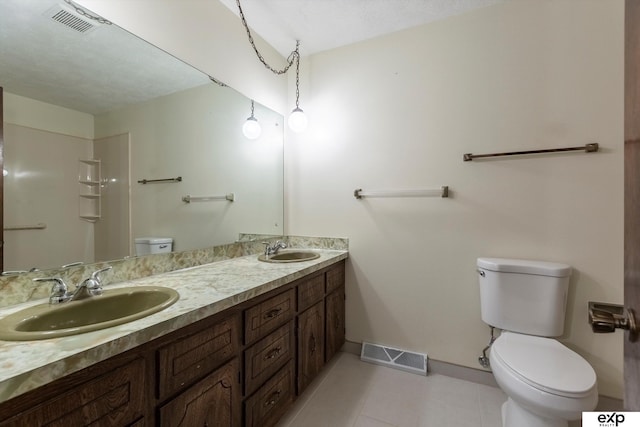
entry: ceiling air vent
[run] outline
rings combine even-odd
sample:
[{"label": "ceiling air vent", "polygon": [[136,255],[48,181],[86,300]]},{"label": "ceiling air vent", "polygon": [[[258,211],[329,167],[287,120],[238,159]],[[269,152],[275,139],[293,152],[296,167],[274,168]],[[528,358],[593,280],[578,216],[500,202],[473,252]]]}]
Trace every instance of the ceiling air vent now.
[{"label": "ceiling air vent", "polygon": [[82,16],[72,9],[67,7],[64,5],[56,5],[45,12],[45,15],[49,17],[56,22],[63,25],[68,28],[81,33],[87,33],[96,28],[101,23]]}]

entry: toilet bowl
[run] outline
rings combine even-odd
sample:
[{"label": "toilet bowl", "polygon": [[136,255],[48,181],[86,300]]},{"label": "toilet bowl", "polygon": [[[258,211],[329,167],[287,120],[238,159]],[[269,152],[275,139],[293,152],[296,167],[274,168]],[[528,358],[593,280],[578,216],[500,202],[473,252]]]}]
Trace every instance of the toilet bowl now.
[{"label": "toilet bowl", "polygon": [[591,411],[597,405],[598,397],[595,371],[581,356],[554,339],[507,332],[503,332],[501,336],[492,344],[490,355],[490,363],[495,378],[499,386],[509,397],[502,410],[504,427],[566,427],[569,420],[576,420],[580,418],[583,411]]},{"label": "toilet bowl", "polygon": [[568,265],[550,262],[499,258],[477,258],[477,268],[479,279],[482,320],[492,327],[502,329],[502,334],[491,344],[489,362],[497,383],[509,398],[502,408],[503,427],[567,427],[569,420],[580,419],[582,412],[594,410],[598,399],[596,373],[585,359],[553,338],[563,335],[569,282],[572,268]]}]

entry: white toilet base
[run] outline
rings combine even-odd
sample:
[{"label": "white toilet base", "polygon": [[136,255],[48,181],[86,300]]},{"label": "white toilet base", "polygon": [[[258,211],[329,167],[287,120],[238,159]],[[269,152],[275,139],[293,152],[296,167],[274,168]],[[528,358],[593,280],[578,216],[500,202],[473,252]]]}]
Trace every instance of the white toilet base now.
[{"label": "white toilet base", "polygon": [[503,427],[568,427],[568,420],[543,418],[525,409],[510,398],[501,407]]}]

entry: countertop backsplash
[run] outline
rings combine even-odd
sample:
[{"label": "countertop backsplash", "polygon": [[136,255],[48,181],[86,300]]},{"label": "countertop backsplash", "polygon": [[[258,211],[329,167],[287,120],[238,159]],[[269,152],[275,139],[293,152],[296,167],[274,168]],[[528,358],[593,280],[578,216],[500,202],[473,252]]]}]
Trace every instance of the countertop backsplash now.
[{"label": "countertop backsplash", "polygon": [[104,285],[126,281],[243,256],[262,253],[264,249],[263,241],[283,240],[289,248],[309,248],[343,250],[348,250],[348,239],[343,238],[293,236],[280,236],[240,233],[238,240],[234,243],[193,250],[163,254],[155,254],[76,266],[65,269],[32,272],[14,276],[0,276],[0,307],[5,307],[37,299],[47,298],[52,284],[32,282],[35,277],[60,277],[73,289],[75,285],[100,268],[112,266],[112,270],[101,276]]}]

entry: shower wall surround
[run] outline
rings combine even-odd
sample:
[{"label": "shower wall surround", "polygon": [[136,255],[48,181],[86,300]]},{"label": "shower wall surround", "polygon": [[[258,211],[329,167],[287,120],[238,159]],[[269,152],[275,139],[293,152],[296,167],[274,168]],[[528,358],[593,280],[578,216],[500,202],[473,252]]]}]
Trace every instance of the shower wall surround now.
[{"label": "shower wall surround", "polygon": [[48,298],[51,285],[33,282],[34,277],[61,277],[71,286],[76,284],[98,269],[109,265],[114,268],[103,277],[103,283],[107,285],[177,270],[244,256],[261,254],[265,248],[261,243],[265,241],[274,242],[281,239],[291,248],[348,250],[348,239],[342,238],[291,236],[271,236],[256,234],[240,234],[238,241],[234,243],[187,251],[128,258],[124,259],[72,267],[64,270],[50,270],[43,272],[35,272],[14,276],[0,277],[0,307],[4,307],[38,299]]}]

